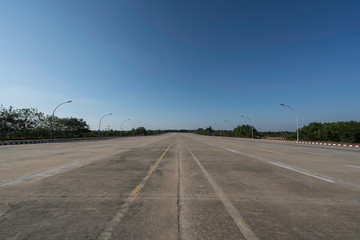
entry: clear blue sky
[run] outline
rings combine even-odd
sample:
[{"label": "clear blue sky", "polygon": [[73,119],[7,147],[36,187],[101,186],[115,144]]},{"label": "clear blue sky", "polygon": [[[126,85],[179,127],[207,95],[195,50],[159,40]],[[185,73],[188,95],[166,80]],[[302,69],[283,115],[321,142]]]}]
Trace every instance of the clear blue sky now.
[{"label": "clear blue sky", "polygon": [[302,126],[312,121],[327,122],[353,120],[360,121],[360,1],[313,1],[209,1],[146,1],[63,1],[2,1],[0,5],[0,104],[19,108],[32,107],[50,115],[56,104],[73,99],[73,103],[59,107],[57,116],[85,118],[93,130],[97,128],[100,117],[111,111],[113,115],[103,119],[103,126],[118,129],[125,118],[132,118],[123,126],[127,130],[139,121],[148,128],[173,129],[201,127],[218,123],[224,128],[230,128],[224,119],[236,124],[248,123],[241,115],[249,117],[259,131],[276,130],[296,130],[294,113],[278,104],[285,103],[296,109]]}]

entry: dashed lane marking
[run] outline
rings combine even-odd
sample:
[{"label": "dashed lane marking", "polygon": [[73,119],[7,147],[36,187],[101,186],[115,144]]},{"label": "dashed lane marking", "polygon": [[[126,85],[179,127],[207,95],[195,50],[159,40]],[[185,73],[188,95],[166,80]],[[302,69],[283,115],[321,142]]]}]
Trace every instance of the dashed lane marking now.
[{"label": "dashed lane marking", "polygon": [[302,153],[314,155],[323,156],[328,157],[332,157],[332,155],[317,153],[315,153],[303,151],[298,151],[296,152]]},{"label": "dashed lane marking", "polygon": [[111,220],[100,234],[98,238],[100,240],[106,240],[110,239],[117,226],[118,226],[120,222],[129,208],[145,185],[155,170],[158,166],[160,162],[164,157],[171,147],[173,143],[171,143],[165,151],[157,161],[152,166],[145,177],[136,187],[132,192],[129,197],[125,200],[124,204],[120,207],[119,211],[113,216],[112,220]]},{"label": "dashed lane marking", "polygon": [[282,155],[286,154],[284,153],[274,151],[266,150],[261,150],[259,151],[273,153]]},{"label": "dashed lane marking", "polygon": [[94,157],[95,158],[89,158],[91,159],[77,161],[59,166],[42,171],[41,172],[33,173],[29,175],[14,179],[10,180],[0,183],[0,187],[9,185],[21,182],[26,180],[33,179],[39,179],[51,176],[65,171],[71,169],[71,167],[80,167],[90,163],[96,161],[109,157],[114,156],[114,155],[128,151],[128,149],[121,149],[121,150],[111,153]]},{"label": "dashed lane marking", "polygon": [[267,162],[270,164],[275,165],[289,170],[293,171],[309,176],[322,180],[327,182],[334,183],[335,183],[335,181],[325,178],[318,176],[302,171],[299,170],[284,164],[270,161]]},{"label": "dashed lane marking", "polygon": [[[263,157],[258,156],[251,154],[246,153],[231,149],[219,146],[213,145],[216,147],[218,147],[225,150],[242,155],[252,158],[254,158],[268,163],[280,167],[297,172],[302,174],[316,178],[324,181],[332,183],[336,183],[336,181],[331,180],[327,178],[318,176],[311,173],[306,172],[306,171],[301,169],[301,170],[291,166],[285,165],[285,164],[273,161],[270,161],[270,160]],[[208,144],[204,142],[202,142],[205,144]]]},{"label": "dashed lane marking", "polygon": [[355,168],[360,168],[360,166],[349,165],[345,165],[345,166]]}]

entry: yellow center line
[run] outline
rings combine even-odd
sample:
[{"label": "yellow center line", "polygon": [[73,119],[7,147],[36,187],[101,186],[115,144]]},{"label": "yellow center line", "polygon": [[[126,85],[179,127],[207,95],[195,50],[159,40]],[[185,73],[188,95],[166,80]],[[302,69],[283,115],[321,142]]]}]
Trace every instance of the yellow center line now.
[{"label": "yellow center line", "polygon": [[149,179],[158,166],[160,162],[165,156],[173,144],[174,143],[171,143],[161,156],[152,166],[145,177],[135,188],[131,193],[119,210],[108,224],[101,233],[98,238],[100,240],[109,240],[114,231],[116,227],[124,216],[127,211]]}]

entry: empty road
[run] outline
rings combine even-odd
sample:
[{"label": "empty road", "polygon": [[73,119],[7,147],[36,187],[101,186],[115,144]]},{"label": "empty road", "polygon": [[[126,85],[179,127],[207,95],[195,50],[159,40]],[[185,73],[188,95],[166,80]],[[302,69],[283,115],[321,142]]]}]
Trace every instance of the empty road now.
[{"label": "empty road", "polygon": [[66,143],[5,146],[0,146],[0,239],[250,239],[360,239],[360,149],[306,145],[299,144],[200,136],[192,134],[169,133],[157,136],[118,138],[112,140]]}]

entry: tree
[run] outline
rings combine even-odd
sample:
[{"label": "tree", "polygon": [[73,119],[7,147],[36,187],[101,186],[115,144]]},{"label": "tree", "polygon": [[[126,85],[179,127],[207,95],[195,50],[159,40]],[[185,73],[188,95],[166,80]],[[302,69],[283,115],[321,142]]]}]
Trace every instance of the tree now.
[{"label": "tree", "polygon": [[60,125],[63,131],[67,134],[73,137],[82,137],[84,134],[85,133],[89,131],[89,126],[81,117],[80,119],[71,117],[72,118],[63,118],[59,120]]},{"label": "tree", "polygon": [[0,105],[0,130],[1,140],[4,141],[7,135],[13,131],[17,130],[18,113],[11,105],[8,110],[2,105]]},{"label": "tree", "polygon": [[137,127],[139,128],[135,129],[135,135],[147,135],[147,130],[143,127]]},{"label": "tree", "polygon": [[40,119],[42,119],[43,115],[43,113],[38,112],[37,109],[31,108],[22,108],[24,109],[20,109],[16,112],[18,112],[17,126],[18,130],[22,132],[22,135],[23,139],[26,139],[27,135],[29,129],[32,129],[39,125],[40,125]]},{"label": "tree", "polygon": [[[360,122],[352,121],[346,122],[324,123],[313,122],[303,127],[300,131],[300,135],[302,140],[309,141],[322,141],[339,142],[356,143],[360,143]],[[287,137],[288,140],[296,140],[296,133],[288,136]]]},{"label": "tree", "polygon": [[[251,138],[252,136],[252,126],[248,125],[241,125],[240,127],[240,125],[234,129],[234,137],[240,137]],[[254,137],[257,133],[257,131],[254,127]]]}]

